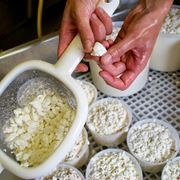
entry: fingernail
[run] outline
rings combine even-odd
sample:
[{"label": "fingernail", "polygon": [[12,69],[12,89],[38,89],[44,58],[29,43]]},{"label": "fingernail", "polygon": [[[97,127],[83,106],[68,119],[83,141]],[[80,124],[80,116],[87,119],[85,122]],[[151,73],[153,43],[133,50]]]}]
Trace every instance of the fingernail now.
[{"label": "fingernail", "polygon": [[93,45],[92,41],[88,40],[86,40],[85,43],[85,51],[84,49],[85,53],[90,53],[92,50],[92,45]]},{"label": "fingernail", "polygon": [[93,13],[91,17],[94,19],[96,19],[96,15]]},{"label": "fingernail", "polygon": [[112,56],[109,54],[105,54],[107,55],[102,56],[101,61],[102,64],[106,65],[111,63],[112,61]]}]

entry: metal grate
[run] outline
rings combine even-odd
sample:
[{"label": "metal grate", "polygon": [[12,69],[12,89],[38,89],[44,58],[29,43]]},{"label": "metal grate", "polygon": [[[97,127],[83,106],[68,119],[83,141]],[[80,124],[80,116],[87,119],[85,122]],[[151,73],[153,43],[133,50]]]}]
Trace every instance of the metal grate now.
[{"label": "metal grate", "polygon": [[[118,98],[125,101],[129,105],[132,110],[133,114],[133,123],[134,123],[145,118],[156,118],[168,121],[170,123],[175,127],[178,132],[180,132],[180,71],[172,73],[167,73],[150,70],[149,75],[148,81],[143,89],[137,93],[128,97]],[[90,158],[96,153],[102,150],[108,148],[96,144],[92,137],[90,133],[88,132],[90,144]],[[144,173],[144,180],[160,180],[161,173],[154,174],[148,173]],[[84,80],[88,81],[92,83],[92,81],[90,73],[87,73],[77,78],[80,80]],[[124,143],[117,147],[125,150],[129,151],[125,141]],[[103,99],[101,98],[110,97],[98,91],[98,99]],[[82,167],[82,172],[85,173],[86,166]]]}]

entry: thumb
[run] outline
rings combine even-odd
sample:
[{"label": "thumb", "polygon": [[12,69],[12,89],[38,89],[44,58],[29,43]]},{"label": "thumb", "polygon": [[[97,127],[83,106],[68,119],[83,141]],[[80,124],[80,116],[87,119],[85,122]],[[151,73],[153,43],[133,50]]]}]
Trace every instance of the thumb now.
[{"label": "thumb", "polygon": [[59,33],[59,37],[58,52],[58,57],[60,57],[62,55],[64,51],[70,43],[75,36],[77,32],[77,28],[76,28],[72,18],[71,19],[70,12],[70,6],[66,5],[65,9],[65,13],[64,13],[62,21],[61,26]]},{"label": "thumb", "polygon": [[66,29],[65,31],[63,27],[62,30],[61,29],[59,37],[58,52],[58,57],[60,57],[68,46],[74,37],[75,37],[76,33],[77,32],[70,32]]}]

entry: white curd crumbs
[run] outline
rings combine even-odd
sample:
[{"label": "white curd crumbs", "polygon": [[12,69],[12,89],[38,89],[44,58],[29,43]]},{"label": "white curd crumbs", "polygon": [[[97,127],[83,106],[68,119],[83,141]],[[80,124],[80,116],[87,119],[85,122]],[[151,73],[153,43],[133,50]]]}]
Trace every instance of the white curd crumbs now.
[{"label": "white curd crumbs", "polygon": [[171,163],[170,164],[166,166],[164,173],[162,177],[162,180],[180,180],[180,159],[178,160],[176,160]]},{"label": "white curd crumbs", "polygon": [[101,156],[97,156],[92,158],[92,164],[90,167],[90,169],[88,177],[89,180],[140,180],[140,178],[139,174],[136,169],[136,167],[133,161],[128,156],[125,152],[107,152]]},{"label": "white curd crumbs", "polygon": [[94,45],[93,49],[91,53],[92,56],[102,56],[108,51],[106,49],[101,43],[97,42],[94,44]]},{"label": "white curd crumbs", "polygon": [[5,141],[10,149],[22,166],[26,167],[39,165],[41,163],[51,155],[57,147],[61,143],[68,132],[74,119],[75,115],[75,111],[66,101],[65,97],[53,92],[46,91],[36,97],[24,107],[15,109],[14,113],[5,126],[4,125],[3,132],[5,137]]},{"label": "white curd crumbs", "polygon": [[83,130],[82,132],[78,138],[75,142],[75,143],[71,151],[66,155],[65,162],[71,161],[72,160],[77,157],[80,152],[82,148],[85,143],[86,139],[84,138],[86,138]]},{"label": "white curd crumbs", "polygon": [[97,90],[96,90],[95,86],[88,82],[84,81],[77,80],[79,84],[80,84],[86,95],[88,100],[88,105],[91,105],[96,99],[97,94]]},{"label": "white curd crumbs", "polygon": [[129,147],[136,157],[137,157],[141,160],[146,161],[152,163],[159,163],[163,162],[172,157],[176,150],[175,140],[172,136],[172,134],[169,129],[164,126],[157,123],[151,122],[153,123],[145,123],[141,125],[138,125],[133,128],[131,133],[129,137]]},{"label": "white curd crumbs", "polygon": [[87,124],[90,129],[96,132],[101,135],[108,135],[116,133],[126,127],[129,121],[127,112],[124,106],[118,101],[114,99],[114,100],[107,101],[109,100],[104,100],[99,102],[93,107],[90,110],[88,115]]},{"label": "white curd crumbs", "polygon": [[171,8],[168,14],[165,19],[164,23],[161,29],[161,32],[167,34],[165,33],[174,34],[180,34],[180,9],[178,8]]},{"label": "white curd crumbs", "polygon": [[52,175],[50,175],[47,177],[41,178],[41,180],[82,180],[81,176],[77,173],[74,169],[65,167],[59,167],[57,170],[52,173]]}]

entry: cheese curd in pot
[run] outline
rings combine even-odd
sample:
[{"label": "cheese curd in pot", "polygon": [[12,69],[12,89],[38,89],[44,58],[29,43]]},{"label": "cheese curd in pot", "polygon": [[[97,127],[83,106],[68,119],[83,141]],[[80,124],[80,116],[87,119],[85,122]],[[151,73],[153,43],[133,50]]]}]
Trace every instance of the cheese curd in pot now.
[{"label": "cheese curd in pot", "polygon": [[82,175],[78,170],[73,167],[70,167],[69,165],[67,166],[61,166],[56,169],[58,170],[56,170],[50,175],[46,177],[41,178],[41,180],[84,180],[83,176]]},{"label": "cheese curd in pot", "polygon": [[167,160],[171,158],[172,156],[176,151],[175,137],[174,139],[172,136],[170,129],[160,124],[153,122],[152,123],[148,122],[149,123],[143,123],[143,124],[132,127],[132,130],[129,136],[128,145],[130,150],[136,157],[142,161],[145,161],[149,163],[162,163]]},{"label": "cheese curd in pot", "polygon": [[97,90],[95,86],[89,82],[82,80],[83,81],[78,80],[76,81],[80,84],[86,95],[88,100],[88,104],[89,106],[94,102],[96,101],[97,97]]},{"label": "cheese curd in pot", "polygon": [[89,112],[87,121],[86,123],[89,129],[101,135],[109,135],[114,134],[120,131],[124,128],[126,127],[129,122],[127,110],[125,108],[117,99],[108,99],[108,98],[96,102],[97,104],[92,107]]},{"label": "cheese curd in pot", "polygon": [[180,34],[180,8],[171,8],[168,14],[165,19],[164,23],[161,29],[161,32],[165,34]]},{"label": "cheese curd in pot", "polygon": [[55,92],[46,91],[36,97],[30,102],[26,106],[19,108],[15,109],[13,114],[11,118],[7,122],[3,128],[3,132],[5,137],[5,141],[13,154],[15,155],[16,159],[22,166],[26,167],[37,166],[49,157],[59,145],[61,143],[68,132],[75,117],[75,110],[68,103],[65,97]]},{"label": "cheese curd in pot", "polygon": [[141,176],[138,171],[135,164],[127,154],[125,151],[119,152],[115,152],[111,151],[113,152],[105,152],[104,154],[95,156],[91,159],[90,164],[88,171],[87,173],[86,171],[86,176],[87,180],[107,180],[105,179],[112,180],[139,180],[141,179],[140,175]]},{"label": "cheese curd in pot", "polygon": [[179,180],[180,178],[180,157],[178,157],[169,162],[168,163],[165,167],[162,174],[162,180]]}]

